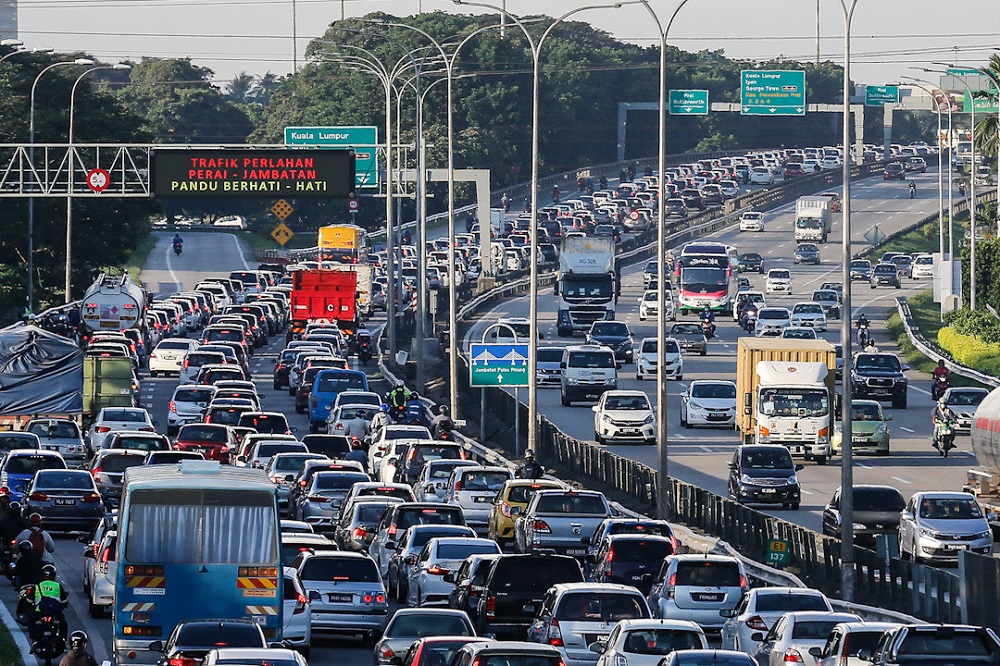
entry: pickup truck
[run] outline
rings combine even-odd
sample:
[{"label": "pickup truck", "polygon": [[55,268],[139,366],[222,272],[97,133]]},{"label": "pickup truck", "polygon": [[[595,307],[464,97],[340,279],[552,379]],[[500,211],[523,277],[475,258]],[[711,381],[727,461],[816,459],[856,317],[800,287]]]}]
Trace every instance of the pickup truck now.
[{"label": "pickup truck", "polygon": [[874,651],[862,650],[857,655],[862,662],[871,661],[873,666],[927,666],[960,664],[964,665],[981,664],[995,664],[1000,662],[1000,642],[992,631],[986,628],[963,625],[938,625],[923,624],[901,626],[884,633]]},{"label": "pickup truck", "polygon": [[560,490],[543,490],[535,493],[524,512],[515,522],[515,549],[521,553],[530,553],[538,551],[553,551],[557,553],[582,558],[587,554],[587,540],[603,520],[612,516],[612,509],[603,493],[592,491]]}]

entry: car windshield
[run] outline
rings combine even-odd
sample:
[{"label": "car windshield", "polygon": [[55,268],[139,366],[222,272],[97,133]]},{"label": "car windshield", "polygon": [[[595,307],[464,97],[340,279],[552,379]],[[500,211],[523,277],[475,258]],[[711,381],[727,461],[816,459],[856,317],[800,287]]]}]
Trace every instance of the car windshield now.
[{"label": "car windshield", "polygon": [[648,399],[645,395],[637,395],[635,396],[609,396],[606,400],[604,407],[609,410],[650,410]]},{"label": "car windshield", "polygon": [[757,596],[755,611],[760,612],[824,611],[830,610],[824,597],[817,594],[808,594],[780,592],[782,593],[762,593]]},{"label": "car windshield", "polygon": [[880,274],[895,275],[897,271],[896,267],[893,265],[878,265],[875,269],[874,273]]},{"label": "car windshield", "polygon": [[516,485],[511,487],[506,500],[511,503],[528,503],[533,495],[539,490],[547,488],[538,484],[532,484],[528,485]]},{"label": "car windshield", "polygon": [[695,398],[722,399],[736,399],[736,389],[735,384],[721,383],[695,383],[690,388],[690,397]]},{"label": "car windshield", "polygon": [[770,309],[766,308],[760,310],[758,314],[758,319],[788,319],[789,316],[786,310],[782,309]]},{"label": "car windshield", "polygon": [[674,324],[670,330],[670,335],[701,335],[702,331],[700,326],[696,324]]},{"label": "car windshield", "polygon": [[297,442],[277,442],[275,443],[268,443],[259,445],[256,453],[256,457],[261,458],[269,458],[278,453],[287,452],[306,452],[306,448],[304,444]]},{"label": "car windshield", "polygon": [[614,355],[608,352],[575,351],[569,353],[568,366],[575,368],[615,368],[616,366]]},{"label": "car windshield", "polygon": [[773,270],[768,272],[768,279],[790,279],[790,275],[789,271],[785,270]]},{"label": "car windshield", "polygon": [[851,410],[851,419],[854,421],[883,421],[883,416],[879,405],[873,403],[869,404],[861,403],[863,404],[853,403]]},{"label": "car windshield", "polygon": [[870,269],[871,267],[870,262],[863,260],[858,261],[852,261],[850,265],[851,268],[864,269]]},{"label": "car windshield", "polygon": [[688,630],[659,628],[635,630],[628,632],[624,639],[623,652],[632,654],[653,655],[665,655],[677,650],[698,649],[703,647],[701,636],[698,632]]},{"label": "car windshield", "polygon": [[561,601],[555,613],[555,619],[565,621],[615,622],[626,619],[635,619],[648,617],[648,612],[641,598],[636,594],[600,592],[566,594]]},{"label": "car windshield", "polygon": [[742,461],[742,467],[748,469],[789,470],[793,469],[793,464],[789,451],[783,448],[781,449],[759,449],[744,451]]},{"label": "car windshield", "polygon": [[987,395],[986,391],[957,391],[953,390],[949,394],[947,403],[950,405],[961,406],[974,406],[980,404]]},{"label": "car windshield", "polygon": [[210,402],[216,392],[211,389],[194,389],[180,388],[175,391],[173,399],[176,402],[206,403]]},{"label": "car windshield", "polygon": [[539,497],[535,508],[538,513],[562,514],[607,515],[608,511],[604,500],[601,496],[588,494],[566,493],[564,494],[551,494]]},{"label": "car windshield", "polygon": [[836,302],[838,299],[836,292],[828,291],[818,291],[813,293],[812,300],[818,302]]},{"label": "car windshield", "polygon": [[983,516],[982,512],[975,499],[971,498],[924,498],[920,504],[919,517],[930,519],[960,520],[969,519],[977,519]]},{"label": "car windshield", "polygon": [[404,508],[397,513],[396,522],[397,530],[401,531],[414,525],[463,525],[464,519],[461,510],[450,510],[442,508]]},{"label": "car windshield", "polygon": [[594,324],[591,330],[591,335],[623,337],[630,335],[626,324],[619,322],[603,322]]},{"label": "car windshield", "polygon": [[384,637],[391,639],[403,637],[421,638],[427,636],[450,635],[457,635],[461,636],[472,635],[470,624],[461,617],[450,614],[432,613],[398,614],[390,623],[384,633]]},{"label": "car windshield", "polygon": [[829,410],[827,391],[820,389],[804,389],[780,388],[778,389],[771,389],[762,394],[760,398],[760,409],[765,415],[774,416],[811,417],[826,415]]},{"label": "car windshield", "polygon": [[543,348],[537,350],[536,358],[538,363],[558,363],[561,361],[563,350],[559,348]]},{"label": "car windshield", "polygon": [[[899,655],[933,655],[951,663],[963,661],[968,657],[979,657],[990,656],[989,660],[977,660],[972,663],[1000,663],[1000,648],[986,633],[958,632],[953,633],[913,631],[907,633],[897,651]],[[930,660],[938,661],[937,657]]]},{"label": "car windshield", "polygon": [[859,354],[855,362],[856,369],[861,370],[890,371],[896,372],[900,371],[900,365],[898,360],[895,356],[889,355]]},{"label": "car windshield", "polygon": [[[761,255],[757,253],[746,253],[740,256],[740,262],[753,261],[758,261],[762,260]],[[759,218],[758,215],[754,220]]]},{"label": "car windshield", "polygon": [[817,339],[817,336],[814,330],[809,328],[802,328],[800,329],[787,329],[782,332],[782,338],[787,339]]},{"label": "car windshield", "polygon": [[814,303],[809,303],[807,304],[796,304],[793,309],[793,314],[823,314],[822,306]]},{"label": "car windshield", "polygon": [[[8,434],[0,433],[0,450],[10,450],[22,448],[26,448],[35,449],[39,448],[37,438],[29,434],[19,433],[14,434],[6,433]],[[39,433],[44,437],[44,433]]]},{"label": "car windshield", "polygon": [[796,249],[797,252],[805,252],[809,253],[818,252],[818,248],[812,244],[800,244]]}]

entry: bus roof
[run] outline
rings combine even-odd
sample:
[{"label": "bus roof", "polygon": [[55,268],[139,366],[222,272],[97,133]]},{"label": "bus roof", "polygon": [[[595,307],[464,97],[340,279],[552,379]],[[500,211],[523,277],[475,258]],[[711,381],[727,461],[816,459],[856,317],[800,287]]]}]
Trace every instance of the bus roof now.
[{"label": "bus roof", "polygon": [[239,468],[221,465],[216,461],[190,460],[175,464],[144,466],[138,466],[127,469],[124,478],[123,492],[129,488],[156,489],[175,489],[198,488],[258,490],[274,494],[276,489],[262,469],[252,468]]},{"label": "bus roof", "polygon": [[715,255],[724,255],[728,253],[728,248],[725,244],[709,242],[700,242],[696,243],[689,243],[682,247],[681,254],[686,255],[706,254]]}]

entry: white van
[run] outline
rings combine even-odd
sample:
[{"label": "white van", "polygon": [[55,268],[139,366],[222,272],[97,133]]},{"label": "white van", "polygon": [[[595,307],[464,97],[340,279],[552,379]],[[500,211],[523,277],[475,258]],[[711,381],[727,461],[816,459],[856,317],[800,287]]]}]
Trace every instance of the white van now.
[{"label": "white van", "polygon": [[590,400],[598,400],[605,391],[617,389],[617,367],[613,351],[609,348],[601,345],[574,345],[565,348],[560,364],[561,374],[561,401],[563,406],[569,406],[573,401]]}]

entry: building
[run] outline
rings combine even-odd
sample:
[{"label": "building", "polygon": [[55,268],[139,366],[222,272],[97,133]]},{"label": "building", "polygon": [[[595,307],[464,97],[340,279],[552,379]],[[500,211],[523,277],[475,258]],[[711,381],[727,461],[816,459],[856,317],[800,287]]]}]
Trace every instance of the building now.
[{"label": "building", "polygon": [[18,37],[17,20],[17,0],[0,0],[0,39],[13,39]]}]

